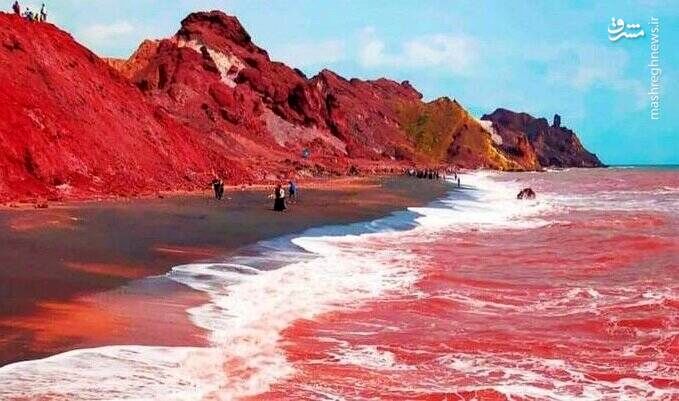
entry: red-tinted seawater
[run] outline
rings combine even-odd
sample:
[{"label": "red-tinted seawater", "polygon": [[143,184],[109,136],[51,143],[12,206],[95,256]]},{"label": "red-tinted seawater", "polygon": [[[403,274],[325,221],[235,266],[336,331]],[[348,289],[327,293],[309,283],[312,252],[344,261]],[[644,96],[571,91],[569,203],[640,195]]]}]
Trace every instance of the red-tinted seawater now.
[{"label": "red-tinted seawater", "polygon": [[[283,332],[282,345],[296,373],[255,399],[377,400],[679,400],[679,170],[637,169],[604,170],[573,170],[547,173],[492,175],[471,180],[479,193],[470,201],[451,201],[450,207],[458,213],[428,211],[423,226],[432,228],[398,236],[398,242],[370,240],[375,248],[402,252],[416,258],[409,262],[419,278],[403,292],[390,292],[372,301],[297,322]],[[511,196],[524,187],[533,187],[539,198],[524,210]]]},{"label": "red-tinted seawater", "polygon": [[[453,189],[448,197],[425,208],[416,208],[373,222],[345,227],[327,227],[295,237],[261,243],[256,251],[218,261],[176,266],[167,277],[207,294],[210,302],[187,311],[195,324],[210,333],[210,347],[201,348],[122,345],[74,351],[39,360],[0,367],[0,399],[5,400],[567,400],[679,400],[679,170],[631,168],[512,174],[481,172],[462,175],[463,189]],[[537,191],[537,200],[516,200],[516,194],[527,186]]]}]

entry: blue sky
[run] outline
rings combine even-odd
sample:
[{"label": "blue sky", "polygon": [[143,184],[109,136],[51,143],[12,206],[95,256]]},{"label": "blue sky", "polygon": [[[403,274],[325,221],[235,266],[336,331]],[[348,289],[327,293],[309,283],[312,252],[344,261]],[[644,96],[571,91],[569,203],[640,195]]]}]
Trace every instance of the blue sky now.
[{"label": "blue sky", "polygon": [[[257,44],[268,50],[273,59],[281,60],[312,75],[326,67],[348,77],[373,78],[384,76],[399,80],[410,80],[429,100],[443,95],[455,98],[478,116],[500,107],[547,117],[559,112],[564,123],[577,131],[585,145],[609,164],[679,164],[678,104],[679,96],[679,53],[674,48],[679,41],[679,10],[676,0],[614,1],[536,1],[338,0],[332,1],[296,0],[144,0],[90,1],[63,0],[48,4],[52,19],[101,56],[128,56],[144,38],[169,37],[176,31],[182,18],[193,10],[219,9],[238,16]],[[653,15],[659,18],[660,66],[662,70],[660,120],[650,120],[650,83],[650,19]],[[607,30],[612,16],[641,25],[646,37],[610,42]]]}]

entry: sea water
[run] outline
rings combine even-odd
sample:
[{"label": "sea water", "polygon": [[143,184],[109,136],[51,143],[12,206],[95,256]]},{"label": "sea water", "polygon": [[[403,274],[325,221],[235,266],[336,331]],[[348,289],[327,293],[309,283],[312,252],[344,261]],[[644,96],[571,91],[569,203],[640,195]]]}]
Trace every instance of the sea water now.
[{"label": "sea water", "polygon": [[[300,235],[262,242],[232,258],[174,267],[168,277],[209,295],[210,302],[187,311],[194,323],[208,332],[210,348],[118,346],[76,350],[40,360],[17,363],[0,368],[0,400],[457,400],[679,400],[679,169],[616,168],[515,174],[480,172],[462,176],[463,186],[425,208],[414,208],[368,223],[314,229]],[[529,185],[539,194],[536,200],[518,201],[515,194]]]}]

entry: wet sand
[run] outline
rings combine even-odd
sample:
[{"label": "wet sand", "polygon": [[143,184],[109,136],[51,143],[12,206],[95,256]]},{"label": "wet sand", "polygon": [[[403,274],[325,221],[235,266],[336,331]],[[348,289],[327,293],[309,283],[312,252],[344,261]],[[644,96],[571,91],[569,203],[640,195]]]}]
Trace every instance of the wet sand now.
[{"label": "wet sand", "polygon": [[189,195],[153,199],[65,204],[43,210],[0,210],[0,337],[0,366],[17,361],[46,356],[71,349],[115,344],[204,345],[207,339],[189,322],[186,308],[203,303],[202,295],[176,283],[157,277],[176,265],[228,254],[245,245],[318,226],[362,221],[376,218],[406,207],[426,204],[446,191],[445,185],[439,182],[404,178],[369,178],[308,183],[302,187],[301,199],[284,214],[272,212],[267,189],[227,190],[224,201],[215,201],[207,191],[203,196]]}]

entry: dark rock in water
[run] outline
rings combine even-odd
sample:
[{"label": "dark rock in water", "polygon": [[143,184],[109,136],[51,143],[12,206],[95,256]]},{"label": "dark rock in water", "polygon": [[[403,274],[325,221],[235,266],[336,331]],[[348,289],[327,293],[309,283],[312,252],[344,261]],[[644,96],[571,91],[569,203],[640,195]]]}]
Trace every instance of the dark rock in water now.
[{"label": "dark rock in water", "polygon": [[521,149],[521,157],[526,157],[532,151],[535,155],[541,167],[605,167],[596,155],[586,150],[574,132],[566,127],[561,126],[561,117],[556,113],[551,127],[545,118],[536,118],[526,113],[519,113],[500,108],[490,114],[482,116],[482,120],[491,121],[494,128],[503,140],[503,146],[513,146],[518,149],[516,145],[525,140],[530,143],[530,147]]},{"label": "dark rock in water", "polygon": [[533,188],[525,188],[521,190],[517,196],[517,199],[535,199],[536,197],[536,193],[531,189]]}]

